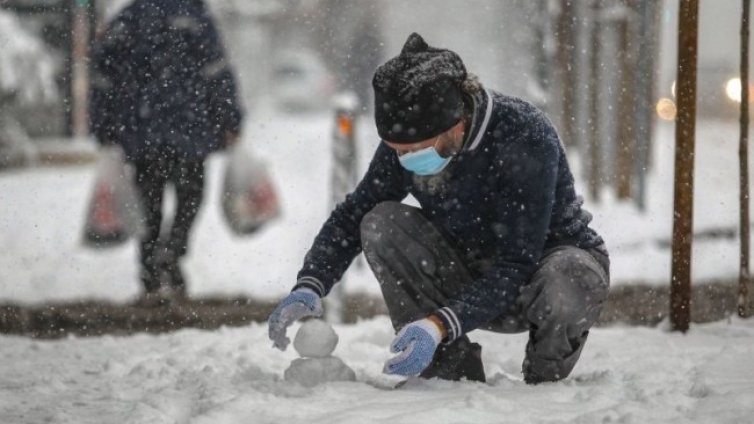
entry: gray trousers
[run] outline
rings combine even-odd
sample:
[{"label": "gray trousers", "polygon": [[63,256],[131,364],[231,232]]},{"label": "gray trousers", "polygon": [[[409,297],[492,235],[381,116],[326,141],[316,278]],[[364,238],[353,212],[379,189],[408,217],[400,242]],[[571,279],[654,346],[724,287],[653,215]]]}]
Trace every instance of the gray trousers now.
[{"label": "gray trousers", "polygon": [[[609,260],[604,247],[586,250],[570,246],[561,246],[545,252],[535,273],[522,289],[516,305],[480,328],[501,333],[530,332],[522,371],[527,382],[555,381],[566,377],[576,364],[591,327],[597,320],[607,296],[609,284]],[[364,254],[380,285],[394,328],[398,330],[408,323],[423,318],[440,307],[449,305],[447,300],[488,269],[490,264],[483,261],[466,261],[454,248],[434,225],[424,217],[419,209],[396,202],[382,202],[367,214],[360,225]]]}]

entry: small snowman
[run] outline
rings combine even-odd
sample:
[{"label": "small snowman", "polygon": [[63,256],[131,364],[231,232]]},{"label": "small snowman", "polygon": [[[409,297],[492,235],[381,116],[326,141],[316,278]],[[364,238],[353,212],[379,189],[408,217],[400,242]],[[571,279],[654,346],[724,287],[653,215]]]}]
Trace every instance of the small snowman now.
[{"label": "small snowman", "polygon": [[331,355],[338,342],[338,336],[330,325],[323,321],[313,319],[303,323],[299,329],[293,341],[294,350],[302,357],[292,361],[289,367],[284,371],[284,380],[296,382],[306,387],[312,387],[321,383],[335,381],[355,381],[355,372],[340,359]]}]

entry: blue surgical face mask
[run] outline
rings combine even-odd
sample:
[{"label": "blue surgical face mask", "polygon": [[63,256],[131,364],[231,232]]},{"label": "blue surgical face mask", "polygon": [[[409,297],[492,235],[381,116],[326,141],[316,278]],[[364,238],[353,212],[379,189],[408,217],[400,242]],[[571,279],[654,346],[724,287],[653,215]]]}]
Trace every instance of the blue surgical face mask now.
[{"label": "blue surgical face mask", "polygon": [[445,158],[441,156],[433,145],[422,149],[399,156],[399,162],[404,168],[418,175],[425,176],[439,174],[448,164],[452,157]]}]

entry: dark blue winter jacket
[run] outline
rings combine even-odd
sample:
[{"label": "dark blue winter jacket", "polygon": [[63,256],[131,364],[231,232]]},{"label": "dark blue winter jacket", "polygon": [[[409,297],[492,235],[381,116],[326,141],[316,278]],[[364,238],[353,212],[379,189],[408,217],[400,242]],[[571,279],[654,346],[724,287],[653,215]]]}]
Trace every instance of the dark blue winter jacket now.
[{"label": "dark blue winter jacket", "polygon": [[484,273],[450,300],[438,315],[444,322],[450,340],[481,326],[504,313],[515,303],[521,287],[528,282],[545,250],[563,245],[591,248],[604,244],[602,240],[588,225],[592,216],[581,208],[582,200],[575,194],[573,177],[569,169],[563,147],[555,130],[544,114],[527,102],[490,91],[483,91],[474,96],[472,124],[463,148],[440,175],[431,177],[416,176],[402,167],[395,152],[383,143],[378,147],[367,172],[353,193],[337,206],[320,231],[306,257],[295,287],[308,287],[325,295],[341,277],[361,248],[360,221],[379,202],[403,199],[410,193],[418,200],[425,216],[441,229],[468,263],[487,262]]},{"label": "dark blue winter jacket", "polygon": [[224,146],[226,132],[238,132],[241,122],[242,114],[238,103],[234,78],[226,60],[218,33],[202,0],[135,0],[113,19],[97,44],[93,55],[92,86],[90,110],[92,132],[102,143],[116,143],[122,145],[128,159],[141,159],[150,148],[172,147],[182,154],[201,158]]}]

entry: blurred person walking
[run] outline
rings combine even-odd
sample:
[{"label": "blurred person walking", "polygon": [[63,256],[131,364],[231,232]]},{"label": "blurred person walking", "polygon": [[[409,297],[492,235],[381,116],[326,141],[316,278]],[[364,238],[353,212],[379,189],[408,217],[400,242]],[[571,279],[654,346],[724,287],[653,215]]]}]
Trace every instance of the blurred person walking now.
[{"label": "blurred person walking", "polygon": [[[235,79],[227,61],[218,31],[202,0],[134,0],[112,20],[97,41],[93,55],[92,86],[90,101],[90,122],[93,133],[102,145],[116,144],[122,146],[127,160],[135,169],[135,183],[144,215],[144,230],[140,242],[140,276],[144,291],[143,304],[156,305],[186,298],[186,282],[179,261],[187,253],[190,233],[204,196],[205,160],[209,154],[237,142],[242,120]],[[168,231],[163,231],[163,198],[169,183],[175,187],[176,203],[174,215],[168,219]]]}]

